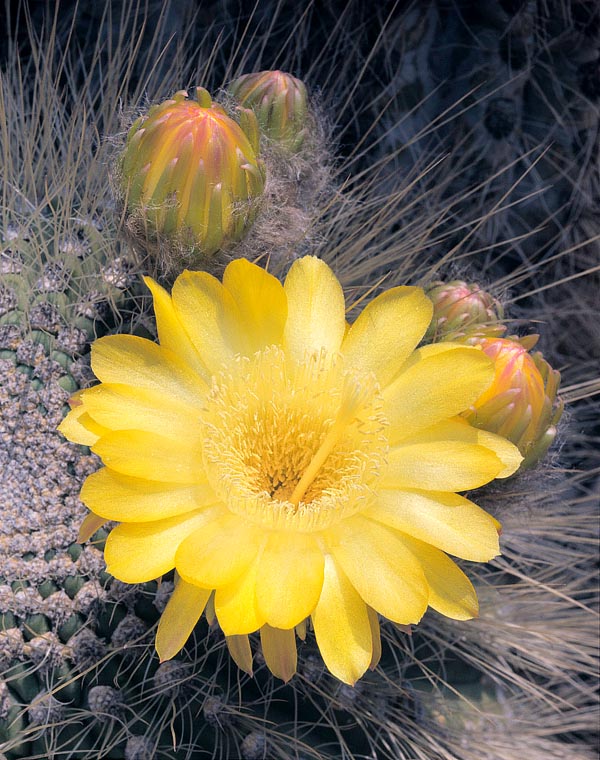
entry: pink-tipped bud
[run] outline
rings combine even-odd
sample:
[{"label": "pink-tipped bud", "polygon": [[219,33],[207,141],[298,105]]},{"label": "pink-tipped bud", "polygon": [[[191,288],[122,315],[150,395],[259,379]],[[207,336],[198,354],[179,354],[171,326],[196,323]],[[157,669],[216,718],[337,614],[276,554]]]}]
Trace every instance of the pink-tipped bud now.
[{"label": "pink-tipped bud", "polygon": [[258,131],[253,114],[243,113],[248,134],[218,105],[213,103],[208,92],[202,88],[196,88],[196,100],[190,99],[185,91],[178,92],[170,99],[149,109],[148,113],[137,120],[130,130],[120,165],[125,200],[129,213],[141,221],[150,238],[172,239],[204,254],[211,254],[230,242],[240,240],[252,223],[264,188],[263,168],[257,157],[256,135]]},{"label": "pink-tipped bud", "polygon": [[254,109],[261,129],[268,138],[289,152],[297,152],[304,143],[308,129],[309,112],[307,91],[303,82],[289,74],[279,71],[265,71],[243,75],[229,84],[228,91],[241,106]]},{"label": "pink-tipped bud", "polygon": [[503,312],[501,303],[477,285],[455,280],[447,283],[433,282],[425,292],[434,305],[433,317],[425,337],[425,342],[456,341],[472,336],[493,337],[502,335],[506,329],[501,323]]},{"label": "pink-tipped bud", "polygon": [[483,338],[474,342],[495,362],[495,377],[491,385],[463,415],[472,425],[505,437],[517,446],[524,458],[521,469],[533,466],[543,457],[556,436],[556,427],[563,410],[563,404],[556,398],[560,380],[560,373],[552,369],[539,352],[532,354],[518,341],[504,338]]}]

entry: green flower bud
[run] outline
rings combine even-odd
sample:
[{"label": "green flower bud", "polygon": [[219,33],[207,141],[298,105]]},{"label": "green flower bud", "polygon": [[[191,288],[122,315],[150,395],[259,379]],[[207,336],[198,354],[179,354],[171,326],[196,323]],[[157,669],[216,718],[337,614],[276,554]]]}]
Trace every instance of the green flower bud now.
[{"label": "green flower bud", "polygon": [[425,342],[454,341],[473,336],[488,337],[501,336],[507,328],[500,323],[503,317],[502,305],[488,293],[475,284],[469,284],[458,279],[447,283],[434,282],[426,290],[427,295],[433,303],[434,309],[432,320],[425,336]]},{"label": "green flower bud", "polygon": [[253,109],[263,132],[272,140],[286,150],[293,153],[298,151],[304,143],[308,130],[309,109],[307,91],[303,82],[289,74],[279,71],[265,71],[243,75],[234,81],[227,87],[231,95],[243,106]]}]

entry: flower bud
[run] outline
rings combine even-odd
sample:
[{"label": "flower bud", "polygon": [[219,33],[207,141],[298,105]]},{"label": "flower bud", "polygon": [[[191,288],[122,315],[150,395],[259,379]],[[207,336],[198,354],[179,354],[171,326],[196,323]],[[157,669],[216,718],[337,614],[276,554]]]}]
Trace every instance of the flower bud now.
[{"label": "flower bud", "polygon": [[120,166],[126,205],[133,218],[141,220],[150,239],[172,239],[204,254],[213,253],[228,243],[242,238],[254,219],[257,203],[264,190],[263,169],[257,157],[257,127],[252,129],[253,114],[243,113],[247,134],[218,104],[213,104],[210,95],[202,88],[196,88],[197,100],[190,99],[185,91],[178,92],[170,99],[150,108],[147,114],[139,118],[130,129]]},{"label": "flower bud", "polygon": [[524,458],[521,469],[533,466],[543,457],[556,436],[556,426],[562,414],[564,404],[556,399],[560,380],[560,373],[552,369],[539,351],[531,355],[519,341],[502,338],[483,338],[475,342],[495,363],[495,377],[490,387],[462,416],[476,427],[504,436],[518,447]]},{"label": "flower bud", "polygon": [[473,336],[490,337],[502,335],[506,329],[500,322],[503,317],[503,309],[499,302],[476,284],[469,284],[458,279],[447,283],[434,282],[426,290],[427,295],[433,303],[434,309],[432,320],[425,336],[425,342],[454,341]]},{"label": "flower bud", "polygon": [[244,75],[233,81],[227,88],[231,95],[243,106],[254,109],[260,126],[265,135],[286,150],[295,153],[302,147],[307,134],[309,113],[307,92],[303,82],[287,73],[279,71],[264,71]]}]

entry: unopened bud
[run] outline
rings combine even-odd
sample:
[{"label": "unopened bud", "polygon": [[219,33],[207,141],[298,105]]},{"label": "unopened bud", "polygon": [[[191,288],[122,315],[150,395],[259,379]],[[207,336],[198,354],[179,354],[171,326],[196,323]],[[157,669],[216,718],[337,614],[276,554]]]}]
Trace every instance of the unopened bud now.
[{"label": "unopened bud", "polygon": [[233,81],[228,87],[228,91],[240,105],[254,110],[261,128],[265,135],[288,151],[297,152],[302,146],[307,135],[309,111],[306,87],[302,81],[285,72],[277,71],[264,71],[244,75]]},{"label": "unopened bud", "polygon": [[556,436],[556,426],[562,414],[564,404],[556,398],[560,380],[560,373],[550,367],[539,351],[531,355],[520,341],[501,338],[484,338],[475,342],[495,363],[495,377],[491,385],[463,415],[473,426],[504,436],[517,446],[524,458],[521,469],[531,467],[541,460]]},{"label": "unopened bud", "polygon": [[196,87],[197,100],[190,99],[185,91],[178,92],[172,98],[154,106],[134,123],[129,133],[120,165],[125,202],[131,215],[142,222],[149,239],[172,240],[204,254],[211,254],[230,242],[240,240],[252,223],[264,186],[263,168],[257,157],[257,128],[253,114],[243,114],[249,135],[218,105],[213,103],[207,91]]},{"label": "unopened bud", "polygon": [[427,295],[433,303],[434,309],[432,320],[425,336],[425,342],[454,341],[473,336],[488,337],[501,336],[507,328],[500,323],[503,317],[503,309],[499,301],[477,285],[458,280],[447,282],[434,282],[426,290]]}]

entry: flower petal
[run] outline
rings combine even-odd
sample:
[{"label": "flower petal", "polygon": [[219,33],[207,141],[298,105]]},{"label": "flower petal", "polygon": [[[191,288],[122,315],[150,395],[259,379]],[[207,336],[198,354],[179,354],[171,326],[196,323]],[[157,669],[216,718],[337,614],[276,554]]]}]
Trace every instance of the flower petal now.
[{"label": "flower petal", "polygon": [[382,647],[380,629],[379,618],[377,612],[370,607],[367,607],[367,609],[371,631],[373,646],[373,651],[371,661],[369,665],[369,670],[374,670],[377,666],[381,658],[382,651]]},{"label": "flower petal", "polygon": [[[455,416],[469,407],[493,380],[494,374],[493,364],[480,349],[449,344],[448,347],[430,346],[415,351],[398,376],[384,391],[384,412],[390,424],[387,434],[392,445],[442,420]],[[433,347],[435,351],[427,351]]]},{"label": "flower petal", "polygon": [[329,354],[339,351],[345,331],[345,307],[344,296],[340,283],[325,262],[313,256],[306,256],[294,262],[286,278],[284,287],[288,303],[288,317],[284,333],[284,346],[291,358],[299,362],[304,360],[306,353],[312,354],[324,348]]},{"label": "flower petal", "polygon": [[312,616],[313,625],[318,646],[324,661],[331,673],[345,683],[353,685],[365,673],[372,659],[372,646],[371,629],[367,607],[332,556],[325,555],[324,581],[321,596]]},{"label": "flower petal", "polygon": [[241,576],[229,585],[218,588],[215,593],[215,611],[221,628],[226,636],[251,633],[261,628],[265,621],[264,617],[258,612],[255,600],[257,569],[258,562],[254,561]]},{"label": "flower petal", "polygon": [[94,342],[91,349],[91,362],[94,373],[102,382],[124,384],[159,392],[166,397],[196,406],[202,403],[208,390],[207,385],[197,373],[193,372],[187,364],[174,353],[146,339],[130,335],[115,335],[102,337]]},{"label": "flower petal", "polygon": [[516,472],[523,461],[523,457],[517,447],[505,438],[499,435],[483,430],[475,428],[470,429],[475,430],[477,443],[495,452],[504,465],[504,469],[495,478],[507,478]]},{"label": "flower petal", "polygon": [[416,443],[438,441],[461,441],[482,446],[495,453],[505,467],[494,477],[501,478],[508,477],[518,469],[523,458],[517,446],[501,436],[472,426],[465,420],[459,417],[445,420],[415,434],[407,443]]},{"label": "flower petal", "polygon": [[496,524],[493,518],[477,505],[460,495],[451,493],[420,491],[381,490],[377,499],[364,513],[368,517],[459,557],[474,561],[486,562],[500,553]]},{"label": "flower petal", "polygon": [[390,450],[388,457],[388,468],[380,481],[381,488],[396,489],[423,489],[439,491],[462,491],[477,488],[493,480],[505,467],[494,452],[487,448],[474,444],[451,440],[439,440],[413,444],[411,441]]},{"label": "flower petal", "polygon": [[212,592],[187,583],[180,578],[160,618],[157,630],[155,646],[161,662],[170,659],[182,649],[199,619]]},{"label": "flower petal", "polygon": [[226,586],[234,581],[245,571],[255,558],[261,545],[262,536],[259,530],[237,515],[222,511],[215,520],[204,525],[185,539],[177,551],[176,560],[177,571],[186,581],[211,589]]},{"label": "flower petal", "polygon": [[107,468],[102,468],[89,476],[84,483],[81,493],[81,499],[89,508],[103,519],[116,520],[120,522],[149,522],[179,515],[216,503],[217,498],[208,484],[181,485],[154,481],[122,475]]},{"label": "flower petal", "polygon": [[297,652],[294,629],[286,630],[275,628],[265,624],[260,631],[262,650],[267,666],[274,676],[281,679],[287,683],[296,672],[297,660]]},{"label": "flower petal", "polygon": [[252,676],[252,653],[248,637],[247,635],[232,635],[226,637],[226,641],[230,655],[239,668],[250,676]]},{"label": "flower petal", "polygon": [[373,372],[383,389],[391,382],[423,336],[431,320],[433,309],[432,303],[420,288],[412,287],[396,287],[382,293],[369,303],[349,329],[342,346],[342,352],[349,366],[363,373]]},{"label": "flower petal", "polygon": [[159,341],[161,346],[177,354],[207,382],[210,382],[210,373],[201,358],[176,314],[170,294],[150,277],[144,277],[144,282],[152,293],[155,316]]},{"label": "flower petal", "polygon": [[223,284],[232,296],[238,307],[241,317],[241,324],[245,333],[248,350],[251,354],[270,345],[277,345],[281,343],[287,317],[287,298],[283,287],[277,278],[267,272],[261,267],[251,263],[243,258],[232,261],[226,268],[223,277]]},{"label": "flower petal", "polygon": [[258,579],[256,593],[256,601],[260,612],[271,626],[283,629],[291,629],[311,614],[317,603],[322,589],[324,560],[321,552],[311,534],[279,532],[270,533],[258,563]]},{"label": "flower petal", "polygon": [[238,353],[247,353],[241,326],[241,317],[232,296],[216,278],[205,272],[192,272],[185,270],[175,281],[172,291],[172,298],[175,311],[179,320],[184,326],[197,352],[211,374],[215,374]]},{"label": "flower petal", "polygon": [[100,457],[105,465],[122,474],[145,479],[173,483],[192,484],[206,481],[201,451],[200,437],[194,441],[173,438],[137,430],[121,430],[107,433],[94,444],[92,451]]},{"label": "flower petal", "polygon": [[357,514],[327,531],[329,538],[329,548],[335,559],[364,601],[382,615],[396,623],[407,624],[419,622],[428,605],[428,588],[422,568],[411,552],[406,547],[396,532]]},{"label": "flower petal", "polygon": [[194,438],[199,436],[199,407],[182,403],[161,392],[121,384],[103,383],[84,391],[81,397],[84,408],[97,423],[112,430],[138,430],[181,437]]},{"label": "flower petal", "polygon": [[443,552],[428,544],[404,535],[403,540],[407,546],[415,555],[423,568],[430,590],[429,605],[438,612],[450,618],[457,620],[467,620],[477,616],[478,612],[478,603],[476,593],[471,582],[458,566]]},{"label": "flower petal", "polygon": [[171,570],[175,565],[175,555],[178,547],[185,538],[202,525],[214,519],[215,513],[219,508],[210,508],[185,515],[147,523],[129,523],[119,525],[111,531],[107,539],[104,552],[107,565],[107,571],[118,579],[128,583],[140,583],[155,579]]},{"label": "flower petal", "polygon": [[84,543],[88,541],[98,529],[108,520],[93,513],[89,513],[84,519],[79,529],[77,541],[80,543]]},{"label": "flower petal", "polygon": [[83,404],[81,403],[71,409],[58,427],[58,431],[70,441],[81,445],[92,446],[97,442],[99,438],[107,432],[107,429],[91,418]]}]

